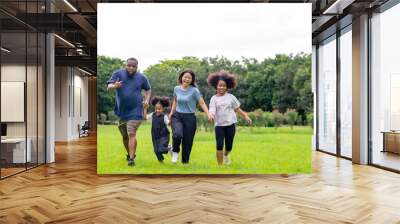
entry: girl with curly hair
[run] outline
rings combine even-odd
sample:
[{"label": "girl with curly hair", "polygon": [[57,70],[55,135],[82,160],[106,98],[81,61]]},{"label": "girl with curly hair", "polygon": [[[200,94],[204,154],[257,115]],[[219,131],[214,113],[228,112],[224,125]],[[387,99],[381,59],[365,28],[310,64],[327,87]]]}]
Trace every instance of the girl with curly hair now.
[{"label": "girl with curly hair", "polygon": [[[237,83],[236,76],[228,71],[222,70],[221,71],[209,74],[207,80],[208,84],[216,89],[216,94],[210,99],[209,112],[213,119],[215,124],[216,148],[216,154],[218,165],[222,165],[222,163],[229,165],[231,162],[229,155],[232,149],[236,129],[235,125],[237,122],[236,112],[243,116],[247,123],[251,125],[252,121],[248,115],[240,107],[240,103],[235,96],[227,92],[236,87]],[[225,151],[223,151],[224,145],[225,141]]]},{"label": "girl with curly hair", "polygon": [[152,141],[155,155],[160,163],[162,163],[164,159],[163,155],[169,152],[171,148],[169,145],[170,137],[170,132],[167,126],[169,124],[169,120],[168,116],[164,113],[165,109],[169,107],[170,103],[169,98],[165,96],[163,97],[156,96],[152,98],[151,103],[154,106],[155,110],[154,112],[146,116],[147,120],[151,120],[152,125],[151,130]]}]

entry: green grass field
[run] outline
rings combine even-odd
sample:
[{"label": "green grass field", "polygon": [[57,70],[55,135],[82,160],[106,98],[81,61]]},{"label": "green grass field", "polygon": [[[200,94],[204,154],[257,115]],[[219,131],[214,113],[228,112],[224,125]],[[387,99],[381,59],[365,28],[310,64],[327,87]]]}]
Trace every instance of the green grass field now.
[{"label": "green grass field", "polygon": [[97,140],[97,170],[98,174],[260,174],[283,173],[287,174],[300,173],[311,173],[311,141],[312,129],[309,127],[294,127],[293,130],[288,127],[272,128],[260,128],[238,127],[232,152],[230,156],[232,161],[231,165],[226,165],[218,166],[215,154],[215,141],[214,132],[206,132],[203,130],[197,132],[195,138],[189,165],[185,166],[180,163],[172,164],[170,154],[167,154],[164,164],[159,163],[153,151],[150,130],[151,126],[147,121],[141,125],[137,134],[138,138],[137,158],[135,160],[136,166],[133,167],[127,166],[126,157],[126,152],[123,146],[121,137],[117,127],[113,125],[98,125]]}]

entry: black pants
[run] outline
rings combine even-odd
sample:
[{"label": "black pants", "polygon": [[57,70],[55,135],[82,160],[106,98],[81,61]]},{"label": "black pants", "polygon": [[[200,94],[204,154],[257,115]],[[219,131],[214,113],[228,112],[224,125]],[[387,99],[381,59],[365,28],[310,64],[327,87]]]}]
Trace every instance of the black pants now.
[{"label": "black pants", "polygon": [[217,150],[223,150],[224,144],[224,139],[225,141],[225,150],[227,151],[231,151],[233,146],[233,142],[236,130],[235,125],[236,124],[233,124],[229,126],[216,126],[215,129],[216,142],[217,146]]},{"label": "black pants", "polygon": [[197,126],[195,114],[187,114],[175,112],[171,118],[173,146],[173,152],[180,153],[180,146],[182,143],[182,163],[189,163],[190,154],[192,149],[193,142]]},{"label": "black pants", "polygon": [[168,136],[164,136],[159,138],[154,138],[153,136],[152,140],[153,144],[154,152],[157,157],[157,158],[159,161],[163,161],[164,159],[163,154],[169,153],[168,152],[168,146],[170,138],[170,137],[169,133]]}]

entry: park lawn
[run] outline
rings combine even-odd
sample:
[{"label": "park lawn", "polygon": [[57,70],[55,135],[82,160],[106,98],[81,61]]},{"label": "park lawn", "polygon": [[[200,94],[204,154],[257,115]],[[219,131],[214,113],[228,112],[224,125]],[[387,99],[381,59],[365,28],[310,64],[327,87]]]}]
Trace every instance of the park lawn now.
[{"label": "park lawn", "polygon": [[[154,154],[151,139],[151,124],[144,122],[140,127],[137,134],[138,139],[137,156],[135,160],[136,165],[133,167],[127,166],[126,154],[119,131],[116,125],[98,125],[97,134],[97,170],[98,174],[272,174],[283,173],[287,174],[302,173],[311,173],[311,143],[312,129],[309,127],[303,127],[297,126],[292,129],[289,127],[269,128],[253,127],[238,127],[236,134],[232,152],[230,156],[232,163],[229,165],[218,166],[215,154],[215,139],[214,132],[206,132],[203,130],[197,131],[194,141],[189,165],[184,166],[179,162],[176,164],[171,163],[171,158],[170,154],[166,154],[164,163],[160,164]],[[178,159],[181,160],[181,152]]]}]

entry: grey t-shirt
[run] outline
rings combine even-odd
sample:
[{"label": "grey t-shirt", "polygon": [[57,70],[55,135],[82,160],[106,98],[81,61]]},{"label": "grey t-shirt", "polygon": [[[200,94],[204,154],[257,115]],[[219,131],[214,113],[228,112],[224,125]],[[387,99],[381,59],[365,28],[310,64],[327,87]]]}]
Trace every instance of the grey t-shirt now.
[{"label": "grey t-shirt", "polygon": [[234,110],[240,107],[240,103],[235,96],[229,93],[226,93],[222,96],[215,95],[211,98],[209,108],[209,112],[215,115],[215,126],[228,126],[237,123],[237,119],[236,114]]},{"label": "grey t-shirt", "polygon": [[190,86],[185,90],[181,89],[181,87],[177,85],[174,89],[173,95],[176,100],[177,104],[176,107],[176,111],[180,113],[195,113],[196,111],[196,106],[201,96],[200,92],[196,87]]}]

